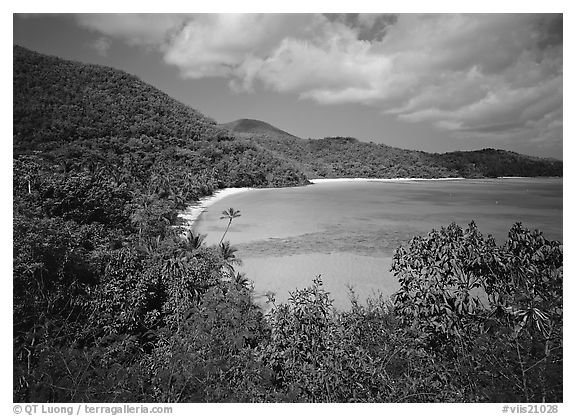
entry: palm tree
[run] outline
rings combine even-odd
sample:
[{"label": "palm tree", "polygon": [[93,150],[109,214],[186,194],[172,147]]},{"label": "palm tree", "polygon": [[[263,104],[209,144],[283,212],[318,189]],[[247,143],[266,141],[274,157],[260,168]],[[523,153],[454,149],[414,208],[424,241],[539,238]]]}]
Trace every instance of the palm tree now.
[{"label": "palm tree", "polygon": [[249,289],[250,285],[250,282],[246,277],[244,273],[237,272],[234,277],[233,281],[236,286],[237,289],[240,290],[245,289],[245,290]]},{"label": "palm tree", "polygon": [[229,210],[225,211],[222,212],[222,216],[219,218],[222,219],[228,218],[229,220],[227,227],[223,235],[219,244],[222,244],[222,242],[230,226],[233,219],[241,216],[240,211],[233,208],[229,208]]},{"label": "palm tree", "polygon": [[219,249],[225,264],[224,265],[225,270],[229,273],[229,275],[233,276],[235,271],[234,269],[234,265],[241,265],[242,263],[241,259],[237,258],[235,254],[237,250],[235,247],[231,246],[227,240],[219,245]]},{"label": "palm tree", "polygon": [[199,249],[202,245],[207,235],[198,233],[191,230],[187,230],[183,238],[187,251],[193,251]]}]

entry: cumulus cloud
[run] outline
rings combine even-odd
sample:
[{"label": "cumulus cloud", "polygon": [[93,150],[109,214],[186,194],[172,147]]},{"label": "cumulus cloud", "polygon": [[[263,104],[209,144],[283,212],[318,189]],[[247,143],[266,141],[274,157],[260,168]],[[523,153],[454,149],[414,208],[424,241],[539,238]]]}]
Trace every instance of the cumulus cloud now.
[{"label": "cumulus cloud", "polygon": [[418,15],[334,14],[328,15],[242,14],[204,15],[78,15],[78,23],[106,36],[117,37],[131,44],[157,48],[163,52],[166,63],[179,67],[183,78],[223,77],[234,90],[243,91],[264,88],[325,104],[357,103],[377,108],[406,122],[427,122],[458,137],[546,140],[562,140],[562,15],[497,14],[483,15]]},{"label": "cumulus cloud", "polygon": [[208,14],[195,16],[184,25],[178,34],[174,36],[165,54],[165,59],[167,63],[175,65],[181,69],[183,76],[193,78],[211,77],[215,76],[235,78],[241,78],[245,81],[252,76],[251,68],[255,69],[253,65],[273,51],[283,39],[287,38],[294,30],[306,24],[312,17],[308,15],[250,14],[227,14],[213,15]]},{"label": "cumulus cloud", "polygon": [[132,45],[153,46],[162,47],[169,44],[171,35],[174,31],[178,31],[180,26],[190,17],[184,14],[105,14],[91,13],[89,14],[79,14],[75,16],[77,23],[84,27],[111,37],[116,37],[121,39]]}]

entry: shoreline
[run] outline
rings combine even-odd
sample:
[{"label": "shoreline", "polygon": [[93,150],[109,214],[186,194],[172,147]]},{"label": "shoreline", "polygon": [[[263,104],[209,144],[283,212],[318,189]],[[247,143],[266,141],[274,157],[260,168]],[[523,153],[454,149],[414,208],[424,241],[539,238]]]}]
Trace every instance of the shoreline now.
[{"label": "shoreline", "polygon": [[[229,196],[258,189],[271,189],[269,188],[258,188],[248,187],[244,188],[233,187],[216,190],[212,195],[201,198],[197,201],[187,206],[187,208],[177,216],[184,221],[183,227],[191,229],[200,216],[212,205],[221,200]],[[311,185],[326,183],[355,182],[393,182],[430,181],[460,181],[472,178],[457,177],[439,178],[425,178],[411,177],[409,178],[322,178],[308,179]],[[523,179],[527,177],[500,177],[495,179]]]},{"label": "shoreline", "polygon": [[468,179],[461,177],[439,178],[424,178],[412,177],[410,178],[324,178],[308,179],[313,184],[325,183],[354,181],[363,182],[392,182],[415,181],[444,181],[463,180]]},{"label": "shoreline", "polygon": [[498,179],[523,179],[546,178],[562,178],[560,177],[533,177],[511,176],[502,176],[504,177],[486,178],[475,178],[453,177],[431,178],[410,177],[406,178],[322,178],[308,179],[311,184],[344,182],[354,181],[361,182],[400,182],[423,181],[451,181],[474,180],[484,180],[489,179],[493,180]]},{"label": "shoreline", "polygon": [[186,209],[177,216],[182,219],[186,222],[182,225],[186,228],[191,229],[202,213],[206,211],[208,207],[229,196],[253,190],[257,188],[246,187],[248,188],[225,188],[215,191],[212,195],[203,197],[190,205],[188,205]]}]

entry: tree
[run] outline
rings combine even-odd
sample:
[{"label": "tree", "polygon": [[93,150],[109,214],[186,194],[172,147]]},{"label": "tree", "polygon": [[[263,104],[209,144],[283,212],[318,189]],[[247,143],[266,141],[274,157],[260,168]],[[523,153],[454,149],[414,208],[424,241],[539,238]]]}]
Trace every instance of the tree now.
[{"label": "tree", "polygon": [[[500,260],[493,238],[484,239],[473,222],[465,232],[455,222],[439,231],[434,230],[425,237],[414,237],[406,247],[400,247],[394,254],[392,270],[400,282],[400,289],[393,297],[396,312],[403,322],[418,329],[423,343],[434,349],[457,348],[467,337],[469,326],[474,324],[474,318],[482,309],[480,298],[484,280],[492,273]],[[492,259],[489,265],[483,259]]]},{"label": "tree", "polygon": [[183,238],[185,246],[189,251],[193,251],[198,249],[202,246],[206,236],[205,234],[196,233],[191,230],[187,230]]},{"label": "tree", "polygon": [[246,277],[245,273],[236,272],[234,276],[233,282],[236,287],[237,290],[249,290],[251,284],[249,279]]},{"label": "tree", "polygon": [[[546,240],[541,232],[524,229],[519,222],[511,228],[507,243],[498,247],[491,237],[483,238],[473,222],[465,231],[453,223],[449,227],[429,233],[428,237],[414,237],[406,247],[399,248],[394,255],[392,270],[399,280],[401,289],[393,296],[395,313],[400,319],[407,333],[412,333],[417,344],[428,352],[457,363],[458,367],[447,374],[447,378],[461,377],[470,381],[467,390],[477,396],[497,401],[523,400],[527,402],[548,401],[562,401],[562,306],[563,258],[562,247],[559,242]],[[509,381],[504,384],[497,379]]]},{"label": "tree", "polygon": [[219,243],[221,245],[227,232],[230,226],[233,219],[237,218],[241,216],[240,211],[233,208],[229,208],[229,209],[222,212],[222,216],[219,218],[222,219],[228,218],[229,221],[225,231]]},{"label": "tree", "polygon": [[16,190],[16,184],[22,181],[26,184],[27,193],[32,194],[32,184],[36,181],[41,174],[42,161],[38,155],[34,154],[35,155],[23,155],[13,161],[14,183]]},{"label": "tree", "polygon": [[220,243],[219,248],[220,253],[224,261],[224,267],[231,277],[233,276],[235,271],[234,269],[234,265],[241,265],[242,261],[238,258],[237,258],[235,254],[237,250],[235,247],[231,246],[229,242],[228,241]]}]

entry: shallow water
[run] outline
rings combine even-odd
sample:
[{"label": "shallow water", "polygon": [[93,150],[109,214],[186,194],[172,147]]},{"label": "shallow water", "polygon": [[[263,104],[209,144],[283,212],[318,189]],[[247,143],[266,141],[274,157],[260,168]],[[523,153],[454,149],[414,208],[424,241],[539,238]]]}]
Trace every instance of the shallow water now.
[{"label": "shallow water", "polygon": [[504,243],[510,226],[519,221],[531,228],[541,229],[547,239],[562,240],[562,179],[529,179],[468,180],[460,181],[363,182],[322,183],[299,188],[261,189],[230,196],[210,206],[195,224],[195,228],[208,235],[207,244],[217,244],[225,229],[228,221],[219,219],[222,211],[230,207],[240,210],[242,215],[234,220],[226,237],[237,249],[244,263],[242,269],[253,282],[258,296],[268,291],[275,291],[277,301],[286,301],[289,291],[309,285],[314,277],[320,273],[338,308],[349,306],[347,285],[352,285],[361,300],[378,291],[387,297],[397,289],[397,281],[389,272],[393,250],[416,235],[426,235],[431,229],[446,226],[453,221],[464,227],[473,219],[483,234],[492,234],[499,243]]}]

